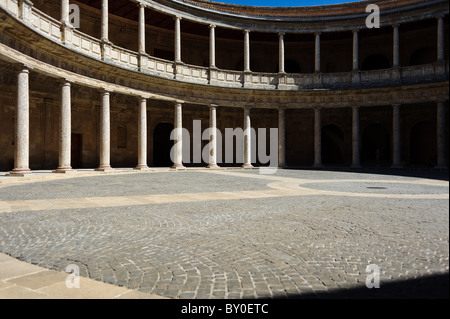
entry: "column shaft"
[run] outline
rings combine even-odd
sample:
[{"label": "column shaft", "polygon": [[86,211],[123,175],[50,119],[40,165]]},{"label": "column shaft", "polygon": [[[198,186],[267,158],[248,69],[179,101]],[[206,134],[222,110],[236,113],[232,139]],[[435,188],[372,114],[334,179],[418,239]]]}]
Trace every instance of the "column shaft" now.
[{"label": "column shaft", "polygon": [[321,71],[321,62],[320,43],[320,33],[315,33],[315,72],[318,73]]},{"label": "column shaft", "polygon": [[101,6],[102,4],[101,11],[102,15],[101,16],[101,40],[104,42],[109,42],[109,15],[108,0],[102,0]]},{"label": "column shaft", "polygon": [[249,30],[245,30],[244,33],[244,72],[251,72],[250,65],[250,42],[249,35],[250,31]]},{"label": "column shaft", "polygon": [[139,105],[138,133],[138,164],[135,169],[139,170],[143,170],[148,169],[147,160],[147,99],[141,97]]},{"label": "column shaft", "polygon": [[400,67],[399,44],[399,26],[397,25],[393,25],[393,67]]},{"label": "column shaft", "polygon": [[175,39],[174,43],[175,47],[175,62],[180,63],[182,62],[181,55],[181,17],[177,17],[179,16],[175,17]]},{"label": "column shaft", "polygon": [[210,131],[209,152],[209,163],[208,168],[216,168],[218,167],[217,162],[217,122],[216,118],[217,110],[217,105],[211,104],[210,107]]},{"label": "column shaft", "polygon": [[401,160],[401,124],[400,109],[400,105],[393,105],[393,159],[392,168],[400,168],[402,167]]},{"label": "column shaft", "polygon": [[182,102],[175,102],[174,119],[174,129],[175,135],[173,152],[173,164],[171,168],[176,169],[184,168],[183,164],[182,151],[183,151],[182,146],[182,142],[183,137],[182,130],[183,129],[182,124]]},{"label": "column shaft", "polygon": [[251,156],[251,149],[252,151],[251,142],[251,124],[250,111],[250,107],[246,106],[248,107],[244,107],[244,163],[241,168],[253,168]]},{"label": "column shaft", "polygon": [[314,160],[314,167],[319,168],[323,167],[322,166],[322,153],[321,146],[322,148],[321,135],[321,109],[317,107],[314,111],[314,149],[315,153]]},{"label": "column shaft", "polygon": [[138,51],[141,55],[146,53],[145,32],[145,5],[141,3],[138,4],[139,10],[139,19],[138,40]]},{"label": "column shaft", "polygon": [[15,132],[15,145],[14,168],[10,175],[22,175],[31,173],[29,166],[29,69],[23,65],[19,72],[18,77],[17,98]]},{"label": "column shaft", "polygon": [[352,167],[354,168],[358,168],[361,166],[360,163],[360,108],[358,107],[353,107],[352,110]]},{"label": "column shaft", "polygon": [[67,81],[62,84],[61,93],[60,123],[59,134],[59,165],[55,173],[63,173],[67,172],[72,171],[71,162],[71,86],[70,82]]},{"label": "column shaft", "polygon": [[279,113],[278,122],[278,132],[279,130],[278,136],[279,160],[278,158],[280,168],[284,168],[286,166],[285,153],[285,126],[286,128],[285,121],[285,109],[287,109],[283,106],[278,108]]},{"label": "column shaft", "polygon": [[358,30],[353,30],[353,71],[358,71],[359,69],[359,39]]},{"label": "column shaft", "polygon": [[69,24],[69,0],[61,0],[61,20],[65,25]]},{"label": "column shaft", "polygon": [[102,171],[108,171],[112,170],[110,163],[110,94],[107,90],[102,93],[102,103],[100,113],[100,166],[95,170]]},{"label": "column shaft", "polygon": [[285,73],[285,47],[284,38],[285,34],[283,33],[279,33],[279,73]]},{"label": "column shaft", "polygon": [[444,45],[445,41],[444,36],[444,23],[443,18],[441,15],[439,18],[438,16],[437,33],[437,60],[440,61],[444,61],[445,57]]},{"label": "column shaft", "polygon": [[437,105],[437,163],[436,168],[441,168],[439,169],[447,168],[446,157],[446,117],[445,102],[438,102]]},{"label": "column shaft", "polygon": [[215,25],[210,25],[210,33],[209,52],[210,68],[216,68],[215,53]]}]

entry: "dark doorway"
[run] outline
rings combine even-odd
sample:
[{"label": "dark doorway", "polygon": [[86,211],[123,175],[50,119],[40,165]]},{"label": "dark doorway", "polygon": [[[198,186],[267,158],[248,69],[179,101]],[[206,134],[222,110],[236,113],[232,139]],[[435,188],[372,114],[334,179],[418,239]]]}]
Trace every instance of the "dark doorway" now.
[{"label": "dark doorway", "polygon": [[410,164],[412,165],[419,166],[434,167],[436,163],[437,151],[436,134],[436,130],[431,121],[425,121],[417,124],[411,129],[410,134]]},{"label": "dark doorway", "polygon": [[170,167],[173,163],[170,157],[170,152],[173,146],[174,141],[170,139],[171,132],[173,131],[174,127],[172,123],[160,123],[154,128],[153,139],[153,166],[158,167]]},{"label": "dark doorway", "polygon": [[71,134],[71,160],[72,168],[77,169],[82,168],[82,134]]},{"label": "dark doorway", "polygon": [[328,165],[339,165],[344,164],[343,156],[344,148],[344,134],[341,128],[335,125],[331,124],[323,127],[322,130],[322,160],[323,164]]},{"label": "dark doorway", "polygon": [[362,148],[361,159],[363,164],[371,166],[389,166],[391,162],[391,139],[390,135],[385,126],[379,123],[369,125],[369,126],[364,129],[362,140]]}]

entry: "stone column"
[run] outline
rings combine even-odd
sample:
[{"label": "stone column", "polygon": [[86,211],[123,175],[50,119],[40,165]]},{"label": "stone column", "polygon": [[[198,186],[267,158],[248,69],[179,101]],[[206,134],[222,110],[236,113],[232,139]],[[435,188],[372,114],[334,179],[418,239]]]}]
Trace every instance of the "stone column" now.
[{"label": "stone column", "polygon": [[209,163],[207,167],[208,168],[218,168],[217,161],[217,126],[216,117],[217,105],[211,103],[210,108],[210,131],[209,152]]},{"label": "stone column", "polygon": [[360,162],[360,107],[356,106],[352,108],[352,168],[359,168],[361,167]]},{"label": "stone column", "polygon": [[278,34],[279,36],[279,73],[285,73],[285,50],[284,39],[285,33],[282,33],[282,32]]},{"label": "stone column", "polygon": [[100,114],[100,166],[95,171],[111,171],[113,170],[110,165],[110,92],[105,89],[102,93],[102,102]]},{"label": "stone column", "polygon": [[397,24],[393,25],[393,67],[396,68],[400,67],[399,45],[399,26],[400,25]]},{"label": "stone column", "polygon": [[437,29],[437,60],[440,61],[444,61],[445,57],[444,45],[445,41],[444,36],[444,25],[443,16],[439,16],[437,20],[438,20]]},{"label": "stone column", "polygon": [[359,69],[359,41],[358,30],[353,30],[353,71],[358,71]]},{"label": "stone column", "polygon": [[108,0],[102,0],[101,7],[101,41],[107,43],[109,43],[109,21],[108,19],[109,17]]},{"label": "stone column", "polygon": [[285,126],[286,128],[285,119],[285,113],[286,107],[282,106],[281,105],[278,109],[279,113],[278,122],[278,139],[279,157],[278,161],[279,163],[279,167],[282,168],[286,167],[285,154]]},{"label": "stone column", "polygon": [[314,167],[317,168],[321,168],[323,167],[322,162],[322,157],[321,146],[322,148],[321,139],[321,109],[319,108],[315,108],[314,111],[314,152],[315,150],[314,159]]},{"label": "stone column", "polygon": [[139,11],[139,17],[138,38],[138,53],[141,54],[146,54],[145,32],[145,5],[142,3],[138,3]]},{"label": "stone column", "polygon": [[59,133],[59,164],[58,168],[53,172],[57,173],[65,173],[72,172],[71,161],[71,83],[68,81],[64,81],[62,85],[61,92],[60,122]]},{"label": "stone column", "polygon": [[250,65],[250,42],[249,35],[250,31],[248,30],[244,30],[244,72],[251,72]]},{"label": "stone column", "polygon": [[402,167],[401,160],[401,123],[400,110],[400,106],[399,104],[395,104],[394,106],[393,104],[393,159],[392,168],[400,168]]},{"label": "stone column", "polygon": [[321,62],[320,43],[320,33],[315,33],[315,72],[318,73],[321,71]]},{"label": "stone column", "polygon": [[145,170],[149,169],[147,162],[147,99],[142,97],[139,102],[138,125],[138,165],[134,168],[137,170]]},{"label": "stone column", "polygon": [[15,132],[15,146],[14,169],[8,174],[12,176],[23,176],[31,173],[29,166],[29,67],[22,65],[19,70],[18,77],[17,98]]},{"label": "stone column", "polygon": [[183,140],[182,131],[183,128],[182,123],[182,102],[178,100],[175,104],[174,117],[174,132],[175,134],[173,150],[174,151],[173,156],[173,162],[172,169],[181,169],[185,168],[183,164],[182,151],[182,138]]},{"label": "stone column", "polygon": [[215,49],[215,30],[216,26],[214,25],[209,25],[210,31],[209,53],[209,55],[210,68],[216,68]]},{"label": "stone column", "polygon": [[446,117],[445,102],[438,102],[437,105],[437,163],[436,168],[443,169],[447,168],[446,157]]},{"label": "stone column", "polygon": [[251,157],[252,150],[251,143],[251,124],[250,111],[251,107],[249,106],[245,106],[244,109],[244,162],[242,166],[242,168],[247,169],[253,168]]},{"label": "stone column", "polygon": [[64,27],[65,26],[70,26],[69,17],[69,11],[70,13],[69,6],[69,0],[61,0],[61,21]]},{"label": "stone column", "polygon": [[174,46],[175,54],[175,61],[176,63],[180,63],[182,62],[181,55],[181,17],[176,16],[174,19],[175,19],[175,39],[174,43],[175,47]]}]

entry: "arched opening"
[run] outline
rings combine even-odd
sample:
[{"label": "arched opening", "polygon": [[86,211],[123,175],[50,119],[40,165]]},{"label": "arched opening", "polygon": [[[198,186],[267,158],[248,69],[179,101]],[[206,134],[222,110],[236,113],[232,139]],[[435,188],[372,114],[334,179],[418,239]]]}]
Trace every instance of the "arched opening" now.
[{"label": "arched opening", "polygon": [[385,69],[390,68],[390,63],[387,57],[383,55],[379,54],[374,54],[369,56],[363,61],[362,65],[361,70],[366,71],[370,70],[374,70]]},{"label": "arched opening", "polygon": [[436,159],[437,147],[435,142],[436,140],[436,131],[431,121],[425,121],[417,124],[413,126],[410,132],[410,164],[417,166],[423,166],[434,167],[436,163]]},{"label": "arched opening", "polygon": [[390,148],[391,144],[391,138],[389,133],[385,126],[379,123],[375,123],[370,125],[364,129],[362,139],[362,143],[361,162],[366,165],[372,166],[386,166],[390,165],[391,161],[391,152]]},{"label": "arched opening", "polygon": [[158,167],[170,167],[173,163],[170,157],[170,152],[173,145],[173,140],[170,139],[171,132],[173,131],[174,127],[172,123],[159,123],[155,128],[153,134],[153,166]]},{"label": "arched opening", "polygon": [[426,64],[433,63],[436,59],[436,54],[435,50],[430,47],[427,47],[416,50],[411,56],[409,65],[410,64],[411,66],[416,65]]},{"label": "arched opening", "polygon": [[344,156],[343,158],[344,150],[344,134],[341,128],[336,125],[330,124],[322,127],[322,160],[323,164],[328,165],[340,165],[344,164]]}]

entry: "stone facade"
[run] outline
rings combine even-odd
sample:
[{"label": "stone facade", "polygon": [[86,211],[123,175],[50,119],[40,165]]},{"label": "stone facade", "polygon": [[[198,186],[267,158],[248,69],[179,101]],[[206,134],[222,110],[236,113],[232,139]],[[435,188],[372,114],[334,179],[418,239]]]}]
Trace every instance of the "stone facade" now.
[{"label": "stone facade", "polygon": [[[193,138],[193,120],[201,120],[202,130],[215,123],[223,134],[226,128],[243,128],[248,118],[253,128],[279,128],[282,157],[281,166],[385,166],[448,167],[448,40],[448,3],[441,1],[374,1],[387,10],[380,29],[368,29],[364,27],[365,15],[361,4],[354,4],[297,9],[268,8],[264,9],[189,1],[123,1],[107,2],[73,1],[81,10],[80,30],[67,25],[66,1],[50,0],[23,1],[0,0],[0,169],[15,174],[26,174],[38,169],[52,169],[59,173],[79,168],[98,168],[172,166],[168,153],[172,144],[168,135],[179,117]],[[222,164],[218,166],[240,166],[245,159],[235,159],[235,163]],[[204,161],[195,166],[215,164],[212,156],[209,163]],[[182,158],[184,166],[192,166],[188,159]],[[254,166],[259,164],[256,158],[250,158]],[[197,155],[192,147],[191,160]],[[174,112],[180,104],[178,118]],[[210,141],[203,140],[202,149]]]}]

